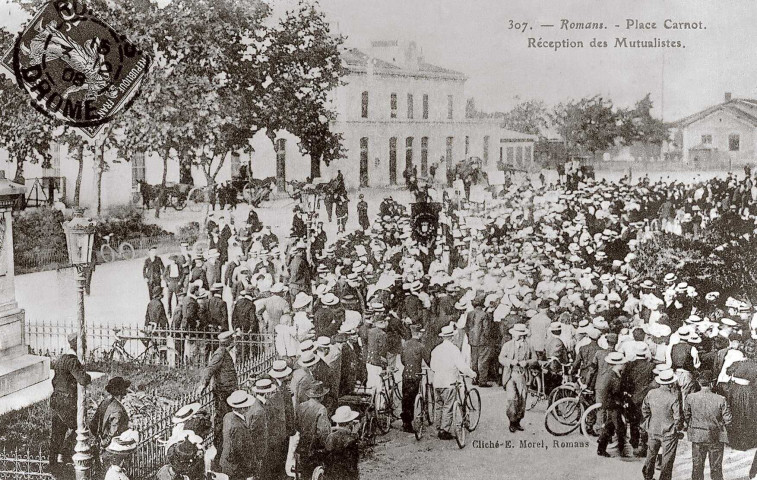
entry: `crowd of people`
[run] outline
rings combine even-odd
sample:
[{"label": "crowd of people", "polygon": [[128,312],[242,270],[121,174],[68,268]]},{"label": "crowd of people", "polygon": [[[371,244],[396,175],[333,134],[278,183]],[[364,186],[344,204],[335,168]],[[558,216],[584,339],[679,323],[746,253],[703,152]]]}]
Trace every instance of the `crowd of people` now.
[{"label": "crowd of people", "polygon": [[[285,478],[295,466],[304,479],[320,466],[333,478],[359,478],[357,439],[353,426],[361,414],[342,402],[360,386],[372,392],[382,391],[382,373],[394,374],[402,387],[402,429],[412,433],[413,405],[423,366],[430,366],[435,398],[435,423],[439,440],[453,439],[452,409],[458,375],[467,375],[482,389],[496,385],[506,390],[501,407],[513,435],[522,430],[528,386],[543,368],[547,394],[571,373],[592,390],[602,406],[592,427],[598,433],[597,454],[606,458],[609,441],[617,437],[618,455],[627,456],[626,443],[644,460],[643,477],[652,480],[657,462],[661,465],[660,480],[670,480],[679,440],[686,431],[692,444],[693,479],[701,479],[707,456],[714,480],[721,477],[724,444],[741,451],[757,447],[755,407],[757,372],[757,315],[746,292],[700,291],[696,281],[671,270],[659,279],[641,276],[636,254],[643,243],[661,232],[697,236],[716,218],[727,215],[754,222],[757,189],[751,176],[730,176],[687,184],[643,178],[637,183],[588,180],[569,185],[522,182],[513,184],[483,206],[445,195],[434,234],[422,235],[406,206],[386,197],[371,220],[364,198],[358,205],[360,229],[348,234],[342,228],[331,243],[312,209],[296,207],[287,245],[258,224],[242,249],[222,214],[214,217],[207,251],[191,253],[187,245],[165,266],[153,251],[143,267],[151,298],[145,321],[167,326],[168,318],[163,310],[163,284],[168,292],[167,308],[174,327],[216,332],[219,348],[212,353],[198,390],[214,392],[214,417],[193,404],[180,409],[167,448],[169,464],[160,471],[159,479],[202,478],[206,470],[219,471],[231,478]],[[244,335],[271,334],[277,356],[272,368],[246,389],[239,385],[234,365],[246,357]],[[75,367],[75,357],[56,362],[56,380],[73,386],[88,380]],[[110,428],[100,445],[133,435],[123,425],[99,419]],[[215,455],[203,448],[203,441],[212,431]],[[749,476],[757,476],[757,461]]]}]

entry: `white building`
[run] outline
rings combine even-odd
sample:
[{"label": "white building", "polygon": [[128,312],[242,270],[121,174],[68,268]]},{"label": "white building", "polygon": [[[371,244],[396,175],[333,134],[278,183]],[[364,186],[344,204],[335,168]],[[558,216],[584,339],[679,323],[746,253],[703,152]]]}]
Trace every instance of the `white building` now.
[{"label": "white building", "polygon": [[[338,114],[332,128],[342,133],[346,157],[321,168],[321,177],[332,178],[341,169],[348,188],[385,186],[405,183],[402,174],[408,166],[417,168],[419,175],[425,176],[433,164],[437,165],[436,179],[444,182],[446,169],[469,157],[479,157],[492,182],[501,183],[504,174],[496,168],[499,161],[520,168],[529,168],[533,163],[534,136],[503,130],[496,119],[469,119],[465,117],[465,74],[426,63],[414,42],[374,41],[368,54],[356,49],[346,49],[341,57],[348,72],[344,79],[345,85],[336,88],[331,100]],[[230,179],[244,163],[249,162],[255,178],[282,176],[287,180],[304,180],[310,173],[310,159],[299,151],[297,138],[287,132],[280,132],[274,146],[263,131],[252,140],[254,154],[230,155],[216,178],[216,183]],[[102,206],[129,203],[138,180],[153,184],[161,183],[163,163],[157,156],[136,155],[128,161],[116,158],[115,152],[108,152],[107,159],[111,168],[102,176]],[[36,177],[62,177],[64,185],[61,192],[67,202],[72,199],[79,164],[68,157],[65,145],[53,149],[53,168],[45,171],[36,165],[25,165],[27,182]],[[85,159],[80,198],[82,206],[96,205],[96,176],[94,159],[90,156]],[[178,182],[180,178],[178,162],[168,161],[167,181]],[[195,185],[206,185],[205,175],[197,169],[191,172]]]}]

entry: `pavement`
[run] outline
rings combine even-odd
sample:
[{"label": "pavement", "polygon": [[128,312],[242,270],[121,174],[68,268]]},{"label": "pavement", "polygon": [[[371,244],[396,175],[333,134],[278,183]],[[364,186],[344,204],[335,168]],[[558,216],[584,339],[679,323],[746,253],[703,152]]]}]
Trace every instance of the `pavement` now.
[{"label": "pavement", "polygon": [[[384,480],[388,478],[419,479],[484,479],[519,480],[529,478],[545,480],[638,480],[642,478],[643,459],[618,457],[616,448],[607,449],[613,458],[597,457],[596,442],[588,440],[578,432],[555,438],[544,429],[545,402],[541,402],[532,410],[527,412],[522,424],[524,432],[510,433],[504,407],[504,390],[496,386],[488,388],[478,388],[482,398],[482,415],[478,428],[468,436],[466,447],[460,450],[454,440],[445,441],[437,439],[432,426],[420,442],[413,435],[399,430],[402,422],[396,421],[390,433],[380,438],[372,453],[360,464],[360,477],[364,480]],[[727,448],[723,464],[725,480],[747,479],[754,452],[737,452]],[[688,440],[681,440],[679,444],[672,480],[691,479],[691,449]],[[705,470],[705,478],[709,478],[709,464]]]}]

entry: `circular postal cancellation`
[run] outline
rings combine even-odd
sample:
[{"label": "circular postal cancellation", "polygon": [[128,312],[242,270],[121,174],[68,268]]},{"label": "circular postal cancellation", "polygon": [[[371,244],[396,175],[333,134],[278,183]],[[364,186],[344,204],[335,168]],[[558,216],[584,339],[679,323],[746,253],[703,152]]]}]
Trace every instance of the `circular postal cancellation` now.
[{"label": "circular postal cancellation", "polygon": [[102,125],[130,106],[150,65],[150,58],[128,40],[126,36],[114,30],[78,0],[56,0],[48,3],[38,11],[17,38],[13,47],[2,59],[3,65],[14,73],[17,83],[30,97],[33,106],[42,113],[71,126],[79,127],[92,138]]}]

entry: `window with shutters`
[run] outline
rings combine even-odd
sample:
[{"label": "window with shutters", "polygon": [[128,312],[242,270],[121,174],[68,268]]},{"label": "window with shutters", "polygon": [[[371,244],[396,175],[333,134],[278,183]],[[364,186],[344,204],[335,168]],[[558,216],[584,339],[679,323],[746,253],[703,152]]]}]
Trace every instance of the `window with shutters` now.
[{"label": "window with shutters", "polygon": [[423,119],[428,119],[429,117],[429,98],[428,94],[424,94],[423,96],[422,115]]},{"label": "window with shutters", "polygon": [[413,119],[414,117],[414,112],[413,95],[408,93],[407,98],[407,118],[409,119]]},{"label": "window with shutters", "polygon": [[368,103],[369,99],[367,91],[363,91],[361,97],[361,118],[368,118]]},{"label": "window with shutters", "polygon": [[132,186],[136,188],[139,181],[145,181],[146,177],[145,158],[144,152],[138,152],[134,154],[131,162],[132,168]]},{"label": "window with shutters", "polygon": [[390,117],[392,118],[396,118],[397,116],[397,94],[393,92],[390,96]]}]

